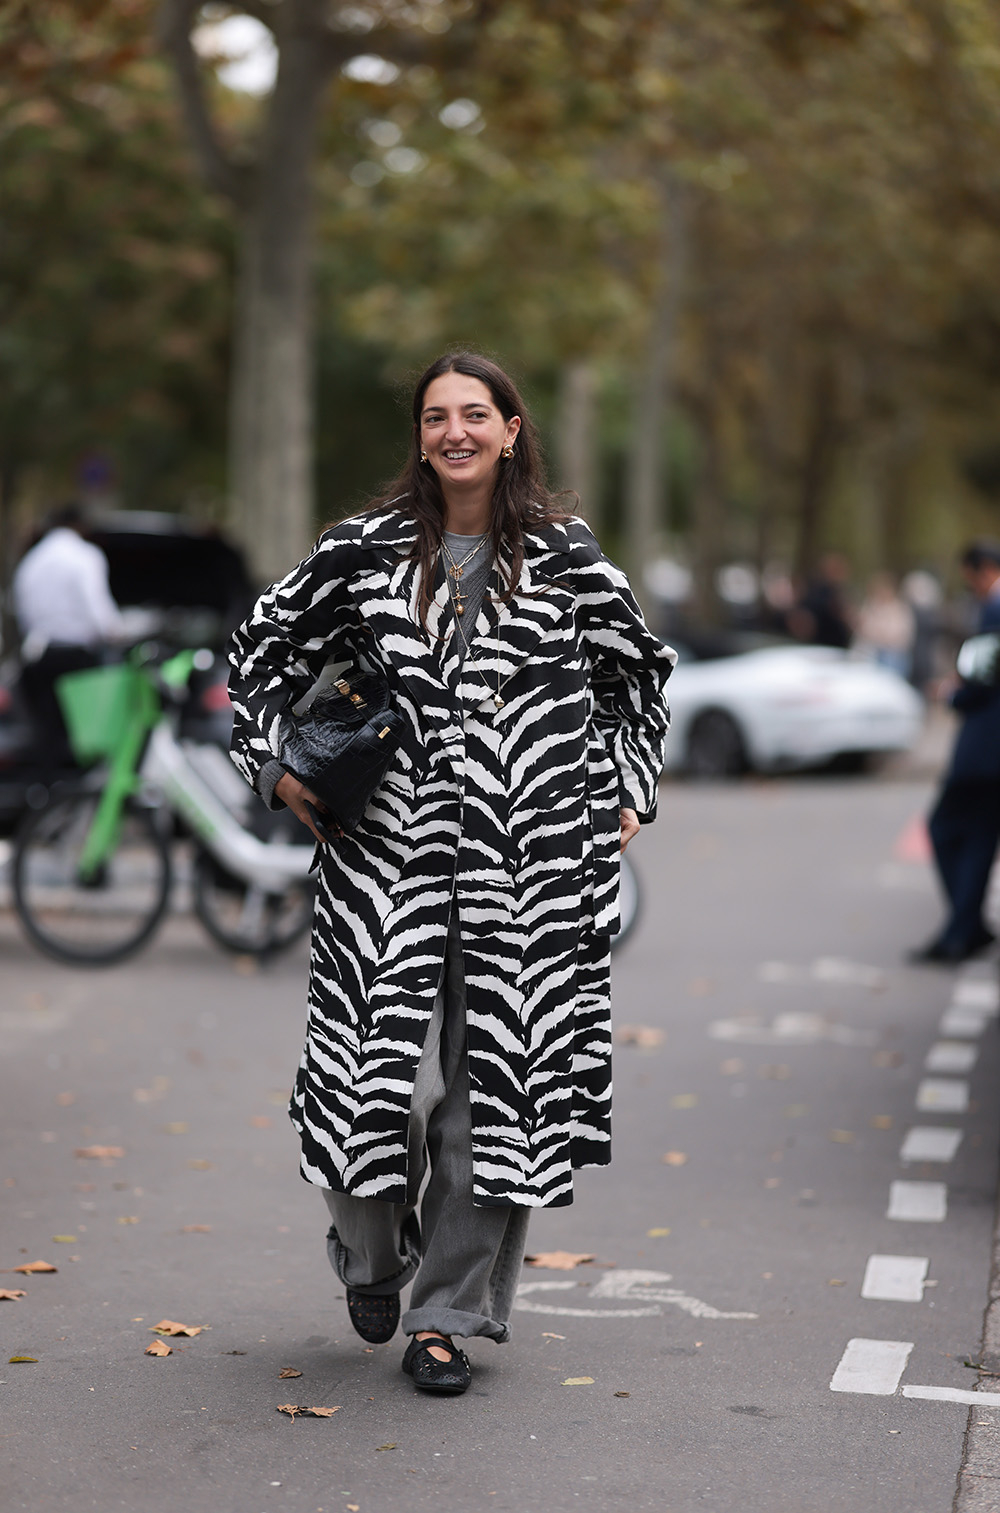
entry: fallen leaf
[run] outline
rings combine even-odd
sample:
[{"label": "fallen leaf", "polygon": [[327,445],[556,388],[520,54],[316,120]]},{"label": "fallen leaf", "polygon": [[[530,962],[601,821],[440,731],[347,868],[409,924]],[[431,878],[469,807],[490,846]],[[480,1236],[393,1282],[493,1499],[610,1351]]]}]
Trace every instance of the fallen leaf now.
[{"label": "fallen leaf", "polygon": [[71,1092],[64,1092],[57,1095],[56,1103],[60,1106],[67,1107],[72,1105],[75,1101],[75,1094]]},{"label": "fallen leaf", "polygon": [[151,1332],[174,1337],[180,1336],[193,1337],[202,1332],[204,1326],[190,1326],[163,1318],[156,1326],[151,1326]]},{"label": "fallen leaf", "polygon": [[77,1243],[77,1236],[73,1235],[55,1235],[51,1237],[54,1243]]},{"label": "fallen leaf", "polygon": [[210,1161],[202,1159],[189,1159],[187,1165],[190,1169],[202,1171],[211,1169],[212,1165]]},{"label": "fallen leaf", "polygon": [[589,1376],[583,1376],[579,1377],[571,1377],[563,1380],[562,1385],[589,1385],[594,1384],[595,1379]]},{"label": "fallen leaf", "polygon": [[647,1230],[647,1236],[651,1238],[664,1237],[669,1236],[671,1232],[670,1228],[666,1227],[658,1227]]},{"label": "fallen leaf", "polygon": [[314,1406],[306,1410],[308,1416],[323,1417],[330,1417],[340,1409],[340,1404],[332,1407]]},{"label": "fallen leaf", "polygon": [[9,1364],[30,1363],[38,1363],[38,1359],[27,1355],[14,1355],[9,1358]]},{"label": "fallen leaf", "polygon": [[0,1300],[19,1300],[27,1295],[25,1291],[20,1289],[0,1289]]},{"label": "fallen leaf", "polygon": [[175,1121],[166,1124],[163,1128],[165,1133],[176,1135],[181,1135],[189,1133],[190,1126],[187,1122],[181,1121]]},{"label": "fallen leaf", "polygon": [[153,1356],[167,1356],[173,1353],[172,1348],[161,1339],[156,1339],[146,1347],[144,1353]]},{"label": "fallen leaf", "polygon": [[390,1450],[397,1447],[396,1442],[391,1442],[375,1447],[377,1452]]},{"label": "fallen leaf", "polygon": [[39,1260],[10,1269],[13,1271],[27,1275],[32,1274],[44,1274],[57,1272],[57,1267],[43,1260]]},{"label": "fallen leaf", "polygon": [[81,1148],[76,1148],[74,1153],[76,1157],[81,1158],[97,1159],[107,1161],[123,1158],[125,1154],[124,1148],[117,1146],[104,1146],[94,1145]]},{"label": "fallen leaf", "polygon": [[904,1059],[902,1053],[895,1051],[887,1051],[881,1050],[873,1053],[871,1059],[872,1066],[882,1068],[896,1068],[902,1065]]},{"label": "fallen leaf", "polygon": [[837,1287],[844,1286],[845,1282],[841,1279],[829,1279],[827,1285]]},{"label": "fallen leaf", "polygon": [[776,1177],[770,1177],[764,1180],[764,1184],[765,1188],[773,1189],[780,1185],[781,1179]]},{"label": "fallen leaf", "polygon": [[270,1116],[262,1115],[257,1115],[250,1118],[250,1125],[255,1128],[263,1129],[272,1127],[273,1121]]},{"label": "fallen leaf", "polygon": [[630,1397],[630,1391],[618,1390],[620,1391],[615,1391],[614,1396],[618,1398],[626,1398]]},{"label": "fallen leaf", "polygon": [[564,1340],[566,1336],[550,1332],[543,1332],[542,1337],[550,1339],[555,1339]]},{"label": "fallen leaf", "polygon": [[360,1505],[354,1504],[346,1504],[347,1513],[359,1513]]},{"label": "fallen leaf", "polygon": [[662,1157],[662,1162],[671,1166],[678,1167],[684,1165],[688,1160],[688,1155],[683,1152],[675,1150],[669,1150]]},{"label": "fallen leaf", "polygon": [[891,1116],[887,1115],[876,1115],[871,1117],[870,1121],[870,1126],[875,1129],[880,1129],[887,1130],[892,1128],[893,1121]]},{"label": "fallen leaf", "polygon": [[279,1379],[284,1379],[297,1378],[302,1376],[302,1372],[295,1367],[287,1366],[280,1369],[279,1374]]},{"label": "fallen leaf", "polygon": [[304,1407],[294,1404],[277,1405],[276,1411],[286,1414],[294,1420],[294,1417],[308,1411]]},{"label": "fallen leaf", "polygon": [[122,1225],[133,1224],[140,1222],[139,1216],[119,1216],[117,1222]]},{"label": "fallen leaf", "polygon": [[226,1352],[222,1352],[222,1353],[235,1356],[244,1356],[248,1353],[243,1350],[234,1349]]},{"label": "fallen leaf", "polygon": [[855,1134],[850,1131],[836,1129],[830,1132],[830,1140],[836,1143],[852,1143],[855,1139]]},{"label": "fallen leaf", "polygon": [[573,1269],[578,1266],[595,1260],[595,1255],[586,1253],[572,1253],[561,1250],[524,1257],[526,1264],[538,1268],[565,1270]]},{"label": "fallen leaf", "polygon": [[699,997],[710,996],[715,990],[715,984],[713,979],[701,977],[693,979],[688,985],[687,990],[690,996]]},{"label": "fallen leaf", "polygon": [[684,1109],[696,1106],[698,1102],[698,1095],[688,1093],[675,1095],[670,1100],[670,1107],[677,1109]]},{"label": "fallen leaf", "polygon": [[733,1076],[741,1074],[744,1070],[744,1065],[743,1061],[737,1058],[730,1058],[723,1061],[720,1065],[720,1072],[724,1075],[728,1075]]},{"label": "fallen leaf", "polygon": [[620,1027],[615,1037],[619,1044],[632,1044],[644,1049],[651,1049],[661,1046],[665,1040],[665,1032],[657,1027],[641,1025],[625,1025]]},{"label": "fallen leaf", "polygon": [[204,1224],[192,1224],[181,1227],[180,1233],[210,1233],[212,1226]]}]

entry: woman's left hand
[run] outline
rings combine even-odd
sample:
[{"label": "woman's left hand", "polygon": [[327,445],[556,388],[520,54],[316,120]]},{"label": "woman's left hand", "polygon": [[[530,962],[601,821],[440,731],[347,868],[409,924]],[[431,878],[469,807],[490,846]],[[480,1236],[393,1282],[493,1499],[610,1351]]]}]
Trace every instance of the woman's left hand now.
[{"label": "woman's left hand", "polygon": [[620,807],[620,853],[624,854],[627,846],[632,838],[638,833],[640,826],[636,812],[632,808]]}]

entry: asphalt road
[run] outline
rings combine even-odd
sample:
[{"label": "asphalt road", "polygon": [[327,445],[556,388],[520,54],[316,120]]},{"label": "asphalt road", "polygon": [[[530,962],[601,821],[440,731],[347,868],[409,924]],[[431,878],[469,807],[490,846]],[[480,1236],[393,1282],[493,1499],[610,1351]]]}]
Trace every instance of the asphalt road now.
[{"label": "asphalt road", "polygon": [[[187,921],[177,920],[137,962],[85,975],[39,960],[0,914],[3,1001],[0,1010],[0,1285],[28,1295],[0,1303],[0,1505],[5,1510],[127,1510],[131,1513],[405,1513],[606,1509],[725,1513],[946,1513],[953,1501],[969,1410],[964,1403],[904,1396],[907,1386],[971,1389],[987,1295],[997,1173],[997,1024],[974,1013],[993,991],[987,965],[967,974],[902,966],[902,950],[934,929],[938,901],[909,822],[926,808],[929,789],[921,783],[802,779],[718,788],[665,787],[660,820],[632,849],[647,888],[644,919],[616,962],[616,1019],[656,1044],[618,1045],[614,1166],[580,1174],[575,1206],[535,1216],[530,1248],[595,1254],[573,1272],[527,1268],[511,1345],[471,1342],[474,1387],[463,1399],[427,1399],[399,1371],[401,1341],[369,1351],[353,1333],[324,1251],[325,1207],[296,1174],[296,1142],[282,1110],[301,1041],[305,952],[254,974],[223,956]],[[901,1162],[900,1147],[912,1126],[961,1130],[954,1160]],[[948,1207],[944,1220],[888,1219],[891,1182],[939,1183],[896,1193]],[[143,1354],[162,1318],[205,1327],[161,1359]],[[884,1342],[854,1378],[844,1351],[857,1338]],[[338,1408],[332,1418],[290,1418],[275,1410],[285,1402]],[[943,1036],[939,1021],[956,996],[971,1024]],[[866,1268],[875,1291],[902,1284],[915,1302],[862,1297]],[[942,1038],[974,1049],[945,1054],[938,1074],[924,1060]],[[41,1258],[59,1271],[22,1277],[9,1269]],[[73,1154],[89,1145],[122,1148],[104,1159]]]}]

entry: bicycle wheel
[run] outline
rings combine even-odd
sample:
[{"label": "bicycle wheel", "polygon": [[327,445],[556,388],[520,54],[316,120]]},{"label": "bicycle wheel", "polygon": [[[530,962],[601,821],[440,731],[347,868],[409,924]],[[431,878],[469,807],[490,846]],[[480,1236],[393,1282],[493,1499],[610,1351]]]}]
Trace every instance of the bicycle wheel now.
[{"label": "bicycle wheel", "polygon": [[222,867],[205,851],[199,850],[195,857],[193,876],[193,905],[195,913],[212,938],[225,949],[238,954],[266,956],[289,947],[311,928],[316,888],[311,879],[295,880],[282,893],[271,893],[256,885],[248,884]]},{"label": "bicycle wheel", "polygon": [[129,802],[123,812],[118,845],[93,878],[85,883],[81,880],[80,860],[101,794],[95,790],[53,796],[48,804],[28,817],[15,840],[12,880],[14,904],[28,936],[46,954],[61,961],[87,965],[108,965],[122,960],[140,948],[156,930],[169,901],[171,871],[168,845],[150,809]]}]

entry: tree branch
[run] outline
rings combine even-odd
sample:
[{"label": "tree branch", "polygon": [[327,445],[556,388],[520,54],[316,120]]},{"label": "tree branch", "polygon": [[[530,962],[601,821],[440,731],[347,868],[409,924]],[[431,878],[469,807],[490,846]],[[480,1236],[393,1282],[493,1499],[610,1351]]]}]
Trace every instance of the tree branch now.
[{"label": "tree branch", "polygon": [[201,0],[162,0],[158,21],[158,34],[162,47],[172,61],[179,88],[182,107],[204,178],[210,187],[241,208],[247,196],[247,175],[227,155],[217,134],[208,106],[198,59],[191,40],[192,28]]}]

